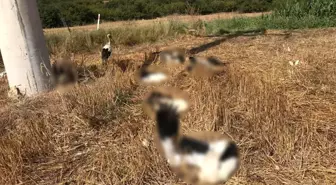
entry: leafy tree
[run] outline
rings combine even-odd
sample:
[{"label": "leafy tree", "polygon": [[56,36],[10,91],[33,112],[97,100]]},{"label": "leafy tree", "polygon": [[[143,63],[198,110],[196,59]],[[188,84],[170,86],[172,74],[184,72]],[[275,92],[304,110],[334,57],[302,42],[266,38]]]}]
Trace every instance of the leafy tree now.
[{"label": "leafy tree", "polygon": [[40,8],[41,19],[43,27],[58,27],[62,26],[62,20],[61,22],[60,12],[56,9],[49,5],[48,5],[41,9]]}]

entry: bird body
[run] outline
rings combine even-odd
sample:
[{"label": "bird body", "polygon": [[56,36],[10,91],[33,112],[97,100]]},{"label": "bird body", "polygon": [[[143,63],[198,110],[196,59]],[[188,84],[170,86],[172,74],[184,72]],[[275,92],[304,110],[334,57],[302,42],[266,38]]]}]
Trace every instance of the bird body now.
[{"label": "bird body", "polygon": [[195,56],[191,56],[187,59],[189,59],[187,70],[188,71],[194,74],[204,76],[210,76],[216,73],[218,73],[224,71],[227,67],[227,63],[224,63],[222,62],[218,59],[214,57],[205,57]]},{"label": "bird body", "polygon": [[191,56],[190,58],[189,56],[190,65],[192,66],[201,65],[205,67],[213,70],[220,69],[226,65],[227,64],[223,63],[218,59],[214,57],[197,57]]},{"label": "bird body", "polygon": [[[199,132],[191,134],[185,134],[184,138],[181,139],[181,144],[183,141],[184,145],[179,147],[184,151],[188,163],[198,167],[200,169],[199,174],[199,181],[204,182],[215,183],[219,181],[227,181],[229,178],[238,167],[239,163],[238,156],[238,149],[235,143],[230,140],[227,135],[222,134],[216,132],[206,131]],[[192,141],[187,141],[192,139]]]},{"label": "bird body", "polygon": [[107,64],[107,60],[108,60],[112,53],[111,41],[111,37],[109,33],[107,36],[108,40],[108,43],[105,44],[102,49],[101,55],[102,63],[103,65]]},{"label": "bird body", "polygon": [[77,83],[78,77],[78,76],[75,64],[71,62],[72,61],[68,58],[66,57],[59,60],[57,60],[52,64],[51,69],[53,83],[57,86],[60,85],[67,85]]},{"label": "bird body", "polygon": [[169,79],[168,75],[166,70],[157,67],[151,66],[144,66],[140,68],[140,69],[137,73],[137,81],[141,83],[153,85],[160,84]]},{"label": "bird body", "polygon": [[171,48],[173,49],[168,49],[161,51],[159,55],[160,57],[160,61],[165,64],[171,65],[171,64],[175,65],[178,64],[183,64],[185,61],[185,50],[181,48]]},{"label": "bird body", "polygon": [[201,185],[208,184],[215,184],[227,181],[238,168],[239,164],[238,151],[237,145],[225,135],[215,132],[201,132],[186,134],[180,134],[180,123],[181,113],[186,111],[188,107],[186,99],[184,99],[185,103],[181,103],[183,99],[177,98],[177,94],[170,94],[164,91],[159,92],[155,91],[146,99],[147,104],[153,108],[151,109],[155,112],[156,130],[154,140],[160,153],[166,158],[169,165],[178,176],[188,183]]}]

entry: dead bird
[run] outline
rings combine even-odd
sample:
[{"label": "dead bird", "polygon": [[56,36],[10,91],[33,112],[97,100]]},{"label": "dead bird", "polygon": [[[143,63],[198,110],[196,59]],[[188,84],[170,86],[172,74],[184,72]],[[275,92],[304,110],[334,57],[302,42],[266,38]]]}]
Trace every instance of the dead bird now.
[{"label": "dead bird", "polygon": [[165,50],[161,51],[160,50],[159,57],[161,63],[169,65],[184,64],[186,60],[186,50],[182,48],[172,48],[168,49]]},{"label": "dead bird", "polygon": [[211,75],[225,70],[227,66],[227,63],[224,63],[217,58],[213,56],[207,57],[191,56],[187,59],[189,60],[186,70],[192,73],[207,75]]},{"label": "dead bird", "polygon": [[62,85],[66,85],[73,84],[77,83],[78,79],[78,75],[77,73],[76,66],[68,57],[64,57],[64,58],[57,60],[53,63],[51,67],[52,79],[53,83],[57,86]]},{"label": "dead bird", "polygon": [[187,99],[178,98],[172,93],[153,91],[147,98],[145,101],[154,113],[150,117],[154,118],[156,122],[156,130],[154,140],[159,151],[166,159],[173,171],[183,180],[188,183],[202,185],[212,185],[226,182],[237,170],[239,166],[239,153],[237,145],[225,135],[215,132],[197,132],[189,134],[181,134],[180,124],[181,114],[187,110],[189,105]]},{"label": "dead bird", "polygon": [[154,85],[160,84],[168,80],[169,78],[167,70],[161,68],[156,66],[144,66],[140,68],[136,74],[136,78],[139,83]]}]

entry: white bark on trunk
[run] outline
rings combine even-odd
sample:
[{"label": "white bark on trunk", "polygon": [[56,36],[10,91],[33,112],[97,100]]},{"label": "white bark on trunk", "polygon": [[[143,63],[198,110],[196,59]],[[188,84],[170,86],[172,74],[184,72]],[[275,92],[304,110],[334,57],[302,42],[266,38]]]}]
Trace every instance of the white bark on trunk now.
[{"label": "white bark on trunk", "polygon": [[46,91],[52,87],[49,82],[50,64],[49,56],[44,37],[36,0],[0,0],[0,47],[10,87],[15,87],[19,88],[20,92],[25,95],[30,96],[40,92]]}]

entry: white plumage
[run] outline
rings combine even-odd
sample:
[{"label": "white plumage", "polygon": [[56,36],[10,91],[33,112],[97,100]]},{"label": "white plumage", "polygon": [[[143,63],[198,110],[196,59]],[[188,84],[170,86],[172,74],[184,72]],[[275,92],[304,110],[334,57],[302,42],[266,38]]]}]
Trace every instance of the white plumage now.
[{"label": "white plumage", "polygon": [[167,71],[158,67],[152,66],[147,66],[140,68],[140,69],[137,73],[137,79],[139,83],[142,83],[148,85],[157,85],[162,83],[168,80],[169,78]]},{"label": "white plumage", "polygon": [[147,76],[142,78],[143,82],[146,83],[159,83],[167,79],[168,78],[167,75],[166,75],[162,73],[155,73],[151,74]]}]

